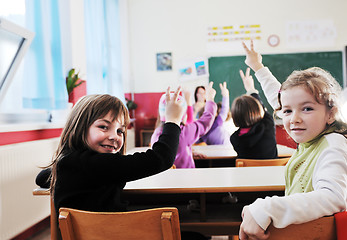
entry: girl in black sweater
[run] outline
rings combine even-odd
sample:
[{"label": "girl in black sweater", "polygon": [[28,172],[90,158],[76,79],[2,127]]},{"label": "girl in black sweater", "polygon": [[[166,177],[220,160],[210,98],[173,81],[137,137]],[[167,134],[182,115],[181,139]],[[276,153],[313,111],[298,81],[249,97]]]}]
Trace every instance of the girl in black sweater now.
[{"label": "girl in black sweater", "polygon": [[169,94],[170,88],[168,88],[166,98],[167,105],[166,110],[166,122],[158,142],[153,145],[151,149],[144,152],[131,155],[125,155],[127,130],[129,119],[128,111],[124,105],[118,98],[106,94],[102,95],[89,95],[80,99],[73,109],[62,132],[60,142],[51,164],[47,169],[41,171],[35,180],[40,187],[50,187],[57,215],[60,207],[66,207],[99,212],[126,211],[126,206],[121,199],[121,194],[126,182],[139,179],[159,173],[168,169],[173,165],[177,150],[180,132],[180,124],[184,110],[177,98],[180,91],[180,87],[173,95]]}]

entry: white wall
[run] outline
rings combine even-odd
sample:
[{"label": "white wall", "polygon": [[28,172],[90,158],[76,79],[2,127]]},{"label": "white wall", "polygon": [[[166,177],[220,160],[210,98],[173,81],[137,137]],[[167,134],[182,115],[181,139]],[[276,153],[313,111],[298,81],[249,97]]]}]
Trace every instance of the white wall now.
[{"label": "white wall", "polygon": [[[333,0],[329,1],[323,0],[249,0],[245,1],[225,0],[128,0],[128,23],[130,59],[130,73],[133,83],[126,83],[125,92],[160,92],[165,90],[169,85],[173,87],[180,85],[192,89],[199,84],[207,83],[207,78],[181,83],[178,79],[177,63],[183,60],[201,56],[230,55],[243,55],[241,44],[239,51],[234,51],[219,53],[207,53],[206,42],[207,27],[216,25],[223,26],[230,24],[261,24],[262,39],[257,42],[257,49],[262,53],[278,53],[324,51],[330,51],[343,50],[347,43],[347,0]],[[296,21],[298,20],[332,20],[337,30],[337,37],[333,46],[323,47],[313,47],[293,49],[288,48],[285,42],[286,34],[285,29],[287,21]],[[173,71],[156,72],[156,54],[160,52],[172,52],[173,60]],[[272,34],[277,34],[281,40],[279,47],[270,47],[267,43],[267,37]]]}]

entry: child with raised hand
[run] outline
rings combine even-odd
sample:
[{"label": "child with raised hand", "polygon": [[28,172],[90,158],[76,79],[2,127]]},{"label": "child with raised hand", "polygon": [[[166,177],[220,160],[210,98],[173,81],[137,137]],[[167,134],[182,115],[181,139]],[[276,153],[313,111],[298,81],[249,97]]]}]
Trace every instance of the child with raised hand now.
[{"label": "child with raised hand", "polygon": [[230,145],[230,139],[229,141],[230,136],[224,128],[223,125],[227,118],[230,110],[229,105],[229,91],[227,88],[226,82],[224,82],[219,84],[221,92],[222,97],[222,101],[221,104],[217,104],[217,114],[211,128],[205,135],[200,138],[198,142],[204,142],[208,145]]},{"label": "child with raised hand", "polygon": [[240,71],[240,75],[247,93],[234,99],[231,109],[232,117],[235,126],[240,128],[232,134],[229,141],[232,143],[234,149],[237,153],[237,158],[262,159],[271,159],[278,158],[276,137],[274,120],[271,114],[266,111],[257,90],[254,88],[254,81],[250,73],[250,68],[247,68],[245,75],[241,69]]},{"label": "child with raised hand", "polygon": [[191,98],[191,92],[188,90],[183,88],[182,91],[183,95],[187,105],[186,118],[186,123],[184,124],[188,124],[194,121],[194,112],[192,103]]},{"label": "child with raised hand", "polygon": [[[57,216],[60,207],[68,207],[82,210],[102,212],[126,211],[126,204],[121,199],[121,194],[126,182],[139,179],[159,173],[168,169],[173,165],[177,150],[180,131],[179,125],[184,111],[178,98],[180,87],[171,97],[168,88],[166,95],[167,106],[165,116],[166,120],[160,137],[153,147],[145,152],[131,155],[125,155],[127,131],[127,127],[129,123],[129,115],[126,107],[118,98],[105,94],[85,96],[78,101],[72,111],[63,130],[59,144],[50,166],[38,174],[35,182],[41,187],[45,187],[49,181]],[[51,178],[47,179],[47,173],[51,172]]]},{"label": "child with raised hand", "polygon": [[338,118],[339,109],[338,100],[341,89],[336,80],[325,70],[315,67],[299,71],[294,71],[281,86],[277,80],[271,73],[268,68],[263,66],[261,55],[254,50],[252,41],[250,49],[243,43],[246,54],[245,63],[254,70],[257,78],[261,84],[266,96],[270,103],[282,116],[284,128],[288,133],[298,144],[298,148],[285,167],[285,196],[281,197],[275,196],[257,200],[249,206],[244,207],[242,214],[243,220],[240,227],[239,236],[241,240],[250,239],[267,239],[270,233],[266,231],[270,223],[279,229],[291,224],[303,223],[346,210],[347,204],[347,125]]},{"label": "child with raised hand", "polygon": [[[193,158],[192,149],[192,145],[211,128],[216,114],[217,108],[216,104],[214,101],[214,99],[216,92],[213,88],[213,82],[210,82],[206,89],[206,101],[204,113],[202,115],[199,119],[188,124],[181,123],[181,133],[179,139],[179,144],[176,157],[174,164],[175,164],[176,168],[195,168],[195,163]],[[162,132],[162,124],[157,126],[151,138],[151,146],[155,143]],[[166,119],[161,115],[162,109],[166,107],[166,103],[159,103],[159,114],[162,121]]]}]

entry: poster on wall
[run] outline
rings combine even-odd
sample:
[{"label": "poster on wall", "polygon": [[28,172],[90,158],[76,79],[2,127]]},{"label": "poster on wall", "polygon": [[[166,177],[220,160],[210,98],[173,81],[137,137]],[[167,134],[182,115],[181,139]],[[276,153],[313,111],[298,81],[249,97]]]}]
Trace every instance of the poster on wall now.
[{"label": "poster on wall", "polygon": [[333,22],[333,20],[309,20],[307,21],[291,21],[287,22],[286,27],[286,38],[288,47],[295,48],[320,47],[327,47],[334,46],[337,36],[337,32],[336,27]]},{"label": "poster on wall", "polygon": [[164,53],[158,53],[156,54],[157,62],[157,71],[171,71],[172,69],[172,54],[170,52],[166,52]]},{"label": "poster on wall", "polygon": [[197,59],[185,60],[184,60],[178,63],[179,79],[180,81],[184,81],[196,79],[202,77],[207,77],[208,75],[208,69],[207,60],[204,58],[195,58]]},{"label": "poster on wall", "polygon": [[260,40],[262,37],[261,24],[235,24],[234,25],[216,26],[211,26],[207,28],[207,52],[211,53],[222,52],[224,53],[228,51],[238,52],[242,51],[242,41],[246,41],[251,39],[256,40]]}]

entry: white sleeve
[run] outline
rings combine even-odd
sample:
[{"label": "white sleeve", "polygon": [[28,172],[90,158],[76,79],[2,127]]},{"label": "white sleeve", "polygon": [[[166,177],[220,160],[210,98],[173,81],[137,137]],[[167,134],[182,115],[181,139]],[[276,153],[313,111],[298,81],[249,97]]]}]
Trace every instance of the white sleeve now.
[{"label": "white sleeve", "polygon": [[314,191],[307,193],[297,193],[289,196],[281,197],[267,197],[264,199],[257,199],[254,203],[249,206],[250,212],[259,226],[266,230],[271,221],[276,228],[283,228],[291,224],[297,224],[306,222],[317,219],[324,216],[328,216],[338,212],[346,210],[347,202],[347,141],[341,134],[330,134],[326,136],[332,147],[330,147],[323,151],[316,164],[313,174],[312,183]]},{"label": "white sleeve", "polygon": [[275,78],[267,67],[263,67],[256,72],[255,75],[260,84],[267,99],[267,100],[273,109],[277,109],[279,107],[278,98],[278,93],[280,89],[281,85],[281,83]]}]

